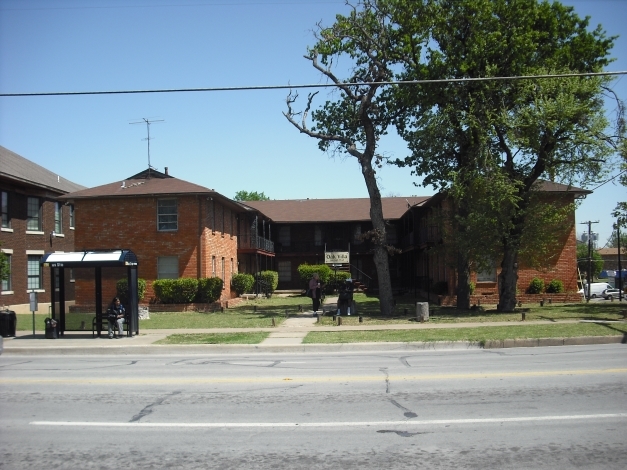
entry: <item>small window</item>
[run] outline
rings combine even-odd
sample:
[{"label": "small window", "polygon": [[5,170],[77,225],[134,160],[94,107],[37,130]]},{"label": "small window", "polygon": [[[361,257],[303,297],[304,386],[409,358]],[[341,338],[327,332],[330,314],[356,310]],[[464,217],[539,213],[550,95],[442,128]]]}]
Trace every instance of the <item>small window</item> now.
[{"label": "small window", "polygon": [[221,262],[221,278],[223,282],[223,288],[225,288],[225,282],[224,282],[226,278],[225,273],[226,266],[224,257],[222,257]]},{"label": "small window", "polygon": [[387,225],[386,228],[386,240],[387,244],[391,245],[395,245],[397,242],[397,234],[396,227],[393,225]]},{"label": "small window", "polygon": [[28,255],[27,260],[27,290],[37,289],[41,289],[43,284],[43,272],[41,264],[40,266],[41,255]]},{"label": "small window", "polygon": [[2,279],[1,284],[1,290],[4,291],[11,291],[12,289],[11,276],[11,260],[12,258],[10,254],[4,254],[4,255],[6,263],[7,272],[2,274],[4,274],[8,275],[6,279]]},{"label": "small window", "polygon": [[10,228],[9,207],[9,199],[8,192],[2,191],[0,196],[1,216],[1,228]]},{"label": "small window", "polygon": [[361,225],[358,224],[353,227],[353,243],[356,244],[361,244],[363,240],[361,237],[362,233],[361,229]]},{"label": "small window", "polygon": [[496,273],[496,267],[494,262],[493,266],[478,272],[476,278],[477,282],[496,282],[497,278]]},{"label": "small window", "polygon": [[174,231],[178,229],[177,199],[162,199],[158,201],[158,231]]},{"label": "small window", "polygon": [[317,246],[322,246],[323,244],[323,239],[322,230],[320,226],[319,225],[315,225],[314,230],[314,245]]},{"label": "small window", "polygon": [[234,260],[232,257],[230,260],[231,274],[231,279],[235,273],[234,268]]},{"label": "small window", "polygon": [[289,282],[292,280],[291,265],[291,261],[278,261],[278,275],[279,281],[284,282]]},{"label": "small window", "polygon": [[70,227],[73,228],[75,227],[75,220],[74,205],[69,205],[69,217]]},{"label": "small window", "polygon": [[163,257],[158,257],[158,279],[178,279],[179,275],[178,270],[178,256],[165,256]]},{"label": "small window", "polygon": [[281,226],[279,230],[279,241],[282,245],[287,247],[290,246],[291,242],[290,231],[290,226]]},{"label": "small window", "polygon": [[55,216],[54,225],[54,231],[58,234],[62,234],[63,232],[63,222],[62,211],[63,205],[59,202],[55,202],[55,207],[54,218]]},{"label": "small window", "polygon": [[212,277],[216,277],[216,257],[214,256],[212,256]]},{"label": "small window", "polygon": [[36,197],[27,197],[27,225],[26,229],[29,231],[42,231],[41,218],[41,210],[40,199]]}]

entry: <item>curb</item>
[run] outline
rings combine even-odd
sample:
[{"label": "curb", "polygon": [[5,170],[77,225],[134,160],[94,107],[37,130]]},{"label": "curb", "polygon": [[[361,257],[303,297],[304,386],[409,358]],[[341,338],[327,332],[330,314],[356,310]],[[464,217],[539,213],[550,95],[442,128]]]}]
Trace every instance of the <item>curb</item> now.
[{"label": "curb", "polygon": [[172,355],[177,354],[188,355],[227,354],[255,354],[341,352],[413,351],[448,350],[468,350],[562,346],[601,344],[627,344],[627,338],[623,335],[611,336],[531,339],[513,339],[489,341],[485,343],[461,341],[457,342],[385,342],[365,343],[309,344],[278,346],[244,345],[156,345],[152,344],[144,345],[122,345],[118,347],[85,347],[81,346],[19,347],[5,344],[3,355],[100,355],[104,356],[117,355],[125,356],[132,355]]}]

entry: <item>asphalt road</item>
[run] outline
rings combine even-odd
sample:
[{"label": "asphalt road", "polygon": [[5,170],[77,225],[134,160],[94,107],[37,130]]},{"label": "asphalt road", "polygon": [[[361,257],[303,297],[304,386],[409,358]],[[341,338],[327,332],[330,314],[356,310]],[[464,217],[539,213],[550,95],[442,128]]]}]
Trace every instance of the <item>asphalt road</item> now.
[{"label": "asphalt road", "polygon": [[627,345],[593,345],[572,347],[500,349],[494,350],[347,353],[168,356],[0,356],[0,469],[43,468],[69,469],[140,468],[233,468],[294,469],[431,468],[480,469],[559,468],[624,469],[627,465]]}]

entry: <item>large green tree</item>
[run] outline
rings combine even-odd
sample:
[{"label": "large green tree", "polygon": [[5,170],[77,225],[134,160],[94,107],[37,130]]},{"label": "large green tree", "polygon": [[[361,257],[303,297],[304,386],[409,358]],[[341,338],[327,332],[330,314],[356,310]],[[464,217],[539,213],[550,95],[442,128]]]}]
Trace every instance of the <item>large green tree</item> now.
[{"label": "large green tree", "polygon": [[263,201],[271,199],[266,196],[264,192],[250,191],[240,190],[242,191],[237,191],[234,197],[234,201]]},{"label": "large green tree", "polygon": [[[406,110],[398,124],[400,133],[407,141],[413,154],[397,164],[408,166],[427,183],[442,189],[453,189],[457,206],[456,232],[468,240],[485,231],[475,224],[474,189],[497,180],[505,192],[486,192],[493,202],[481,205],[495,208],[493,212],[479,217],[493,219],[501,257],[499,283],[499,308],[510,312],[515,306],[519,262],[528,262],[520,256],[524,249],[525,232],[534,218],[534,206],[541,178],[573,184],[583,184],[604,172],[602,163],[612,153],[612,140],[604,133],[607,127],[603,106],[603,90],[609,81],[598,77],[546,78],[530,80],[466,80],[471,78],[531,76],[599,72],[610,62],[608,55],[613,42],[600,28],[590,31],[588,20],[579,18],[570,6],[533,0],[436,0],[420,2],[389,0],[403,14],[395,17],[407,52],[402,76],[406,79],[452,80],[446,83],[398,88],[398,104]],[[432,20],[429,45],[424,54],[413,54],[413,43],[422,44],[424,32],[408,19],[416,15],[406,8],[427,4]],[[464,291],[473,252],[460,250],[458,258],[459,292]]]},{"label": "large green tree", "polygon": [[[380,5],[375,1],[365,1],[352,9],[349,15],[337,15],[335,23],[329,27],[318,26],[315,45],[309,49],[305,57],[324,78],[336,86],[333,96],[322,105],[312,110],[313,103],[316,93],[309,94],[303,112],[297,112],[293,107],[299,95],[292,93],[288,96],[286,118],[301,132],[317,140],[320,150],[333,154],[347,155],[356,159],[364,179],[370,200],[370,213],[373,229],[362,235],[373,242],[374,249],[373,257],[378,279],[380,308],[383,314],[390,315],[394,309],[388,257],[395,251],[387,244],[386,229],[376,171],[383,164],[384,158],[378,148],[378,140],[386,133],[398,110],[389,107],[391,94],[381,83],[395,78],[393,71],[397,63],[397,48],[398,39],[395,25],[390,22],[390,15],[385,4]],[[340,69],[334,67],[338,62],[349,65]]]}]

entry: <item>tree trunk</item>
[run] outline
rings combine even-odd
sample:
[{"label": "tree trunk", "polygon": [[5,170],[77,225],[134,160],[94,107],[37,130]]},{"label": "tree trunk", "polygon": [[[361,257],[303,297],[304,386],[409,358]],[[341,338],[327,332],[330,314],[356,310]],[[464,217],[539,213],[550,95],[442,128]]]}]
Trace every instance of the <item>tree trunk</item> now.
[{"label": "tree trunk", "polygon": [[470,265],[467,258],[462,253],[458,253],[457,258],[457,310],[470,310]]},{"label": "tree trunk", "polygon": [[516,292],[518,276],[517,249],[510,245],[506,245],[503,258],[501,265],[501,272],[499,275],[498,290],[499,288],[499,304],[497,310],[501,312],[513,312],[516,305]]},{"label": "tree trunk", "polygon": [[386,246],[387,242],[385,222],[383,215],[381,198],[375,176],[375,172],[371,164],[371,160],[363,157],[360,161],[364,178],[369,194],[371,207],[370,210],[370,215],[375,233],[371,238],[374,244],[374,261],[377,272],[379,291],[379,298],[381,313],[384,315],[391,316],[393,312],[393,297],[389,266],[388,251]]}]

